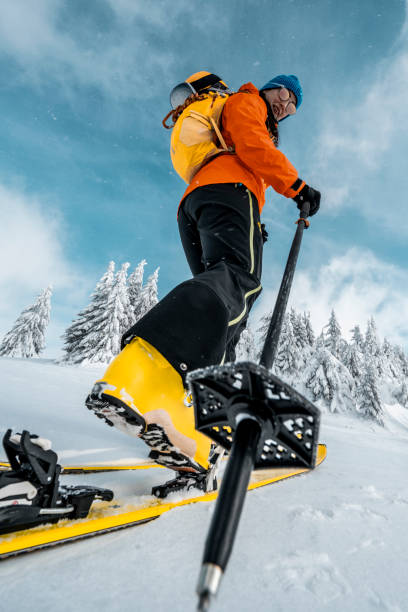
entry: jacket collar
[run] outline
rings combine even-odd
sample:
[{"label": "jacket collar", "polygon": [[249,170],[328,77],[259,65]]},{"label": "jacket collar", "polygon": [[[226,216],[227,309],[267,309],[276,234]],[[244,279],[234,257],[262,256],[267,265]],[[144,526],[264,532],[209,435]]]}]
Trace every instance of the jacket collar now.
[{"label": "jacket collar", "polygon": [[250,82],[241,86],[239,90],[237,91],[241,92],[245,92],[259,95],[259,90]]}]

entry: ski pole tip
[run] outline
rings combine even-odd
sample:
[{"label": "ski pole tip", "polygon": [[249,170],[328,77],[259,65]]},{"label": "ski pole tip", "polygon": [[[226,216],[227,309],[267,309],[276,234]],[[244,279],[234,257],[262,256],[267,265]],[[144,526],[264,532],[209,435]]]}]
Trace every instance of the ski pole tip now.
[{"label": "ski pole tip", "polygon": [[199,600],[197,610],[197,612],[208,612],[210,608],[211,598],[211,594],[207,591],[199,596]]},{"label": "ski pole tip", "polygon": [[197,593],[199,597],[198,612],[208,612],[212,597],[213,598],[216,594],[222,577],[223,572],[220,566],[212,563],[204,563],[202,566],[197,586]]}]

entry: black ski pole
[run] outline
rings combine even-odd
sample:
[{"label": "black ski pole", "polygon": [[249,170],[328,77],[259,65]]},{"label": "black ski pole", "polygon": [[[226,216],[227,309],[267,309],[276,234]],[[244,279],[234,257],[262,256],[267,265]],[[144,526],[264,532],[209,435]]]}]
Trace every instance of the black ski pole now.
[{"label": "black ski pole", "polygon": [[231,453],[229,458],[206,541],[201,571],[197,587],[197,593],[199,597],[198,611],[206,612],[209,608],[212,597],[216,595],[223,573],[226,568],[232,549],[242,510],[249,481],[254,464],[256,452],[261,431],[261,427],[257,420],[249,415],[242,414],[242,419],[237,426]]},{"label": "black ski pole", "polygon": [[310,202],[305,202],[301,211],[299,220],[297,222],[297,229],[294,237],[279,291],[265,340],[259,363],[270,370],[274,362],[277,350],[284,317],[291,288],[304,228],[309,226],[307,219],[309,215],[310,207]]},{"label": "black ski pole", "polygon": [[[212,597],[217,593],[222,576],[226,568],[232,549],[244,503],[251,474],[254,466],[262,430],[265,426],[261,401],[259,407],[259,418],[257,414],[257,406],[248,402],[246,411],[242,397],[240,409],[236,411],[233,417],[236,427],[230,455],[223,479],[206,541],[201,570],[197,587],[197,593],[199,597],[198,612],[208,612]],[[275,357],[283,320],[291,287],[304,228],[309,226],[307,219],[311,205],[306,201],[302,209],[288,259],[272,317],[269,326],[260,361],[261,366],[270,369]],[[200,402],[196,402],[198,411]]]}]

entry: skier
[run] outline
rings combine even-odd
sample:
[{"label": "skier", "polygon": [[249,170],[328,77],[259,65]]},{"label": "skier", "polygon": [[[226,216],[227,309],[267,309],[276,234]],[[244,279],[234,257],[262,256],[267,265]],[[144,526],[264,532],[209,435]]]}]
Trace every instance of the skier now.
[{"label": "skier", "polygon": [[[229,96],[223,108],[221,131],[228,150],[211,159],[195,174],[183,196],[178,211],[178,224],[182,243],[193,277],[177,286],[130,329],[122,337],[122,352],[112,361],[102,379],[97,381],[86,401],[87,407],[106,422],[142,439],[151,447],[150,457],[156,461],[196,480],[198,487],[209,491],[213,485],[208,475],[211,471],[210,440],[194,429],[194,412],[185,389],[186,374],[195,369],[234,360],[235,347],[253,304],[261,291],[262,250],[266,232],[262,231],[260,216],[265,200],[265,191],[268,186],[295,202],[300,210],[304,201],[310,202],[310,216],[319,210],[321,194],[300,179],[296,169],[278,148],[278,124],[296,112],[302,102],[302,87],[295,75],[279,75],[270,80],[259,90],[251,83],[244,84],[237,93]],[[201,71],[185,81],[193,85],[215,76]],[[227,89],[221,79],[211,87]]]}]

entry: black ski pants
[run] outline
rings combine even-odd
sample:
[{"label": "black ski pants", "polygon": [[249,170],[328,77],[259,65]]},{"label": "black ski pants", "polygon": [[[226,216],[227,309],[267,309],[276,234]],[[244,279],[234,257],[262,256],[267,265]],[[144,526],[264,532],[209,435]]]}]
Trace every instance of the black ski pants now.
[{"label": "black ski pants", "polygon": [[261,291],[262,248],[263,244],[257,199],[243,184],[227,184],[209,185],[197,188],[186,197],[179,209],[178,222],[181,240],[193,278],[177,286],[126,333],[123,338],[123,346],[136,336],[142,337],[158,349],[183,377],[190,371],[197,368],[235,360],[235,347],[253,304]]}]

